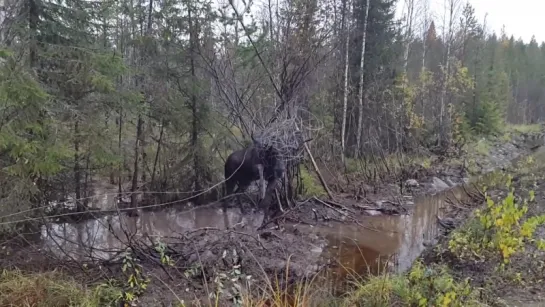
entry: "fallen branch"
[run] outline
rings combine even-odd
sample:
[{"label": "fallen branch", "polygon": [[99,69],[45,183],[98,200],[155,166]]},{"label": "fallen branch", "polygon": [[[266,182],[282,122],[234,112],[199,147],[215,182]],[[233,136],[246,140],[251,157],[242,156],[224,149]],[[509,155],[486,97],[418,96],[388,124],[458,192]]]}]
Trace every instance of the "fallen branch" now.
[{"label": "fallen branch", "polygon": [[[323,177],[315,160],[306,142],[304,142],[303,145],[305,150],[309,156],[309,157],[316,172],[323,187],[326,191],[330,199],[334,199],[333,195]],[[299,124],[295,123],[295,127],[297,132],[300,132]]]},{"label": "fallen branch", "polygon": [[[345,211],[349,211],[350,212],[350,210],[348,210],[348,208],[339,205],[339,208],[335,208],[335,207],[320,199],[316,197],[314,197],[310,198],[333,210],[337,212],[342,215],[345,215],[346,217],[347,213]],[[341,210],[346,210],[344,211]]]}]

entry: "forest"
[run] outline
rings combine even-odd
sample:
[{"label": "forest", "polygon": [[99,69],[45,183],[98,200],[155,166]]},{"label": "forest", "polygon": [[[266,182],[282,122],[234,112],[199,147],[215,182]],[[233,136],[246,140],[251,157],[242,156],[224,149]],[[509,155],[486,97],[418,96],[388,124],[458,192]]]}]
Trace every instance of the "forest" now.
[{"label": "forest", "polygon": [[[162,1],[32,1],[5,1],[2,31],[2,115],[0,132],[2,175],[2,207],[26,208],[45,198],[56,198],[71,191],[77,200],[84,199],[91,181],[109,181],[123,191],[180,191],[179,200],[212,186],[223,179],[222,164],[228,154],[250,138],[250,134],[295,117],[308,136],[313,154],[323,163],[337,163],[345,159],[414,151],[422,147],[446,152],[472,135],[497,133],[505,122],[520,124],[540,122],[545,114],[545,44],[533,40],[527,43],[505,33],[494,33],[478,22],[471,4],[451,0],[443,18],[432,19],[424,1],[409,0],[403,20],[394,20],[395,0],[356,1],[319,1],[249,4],[222,3],[217,9],[212,2]],[[86,203],[77,201],[82,211]]]},{"label": "forest", "polygon": [[[486,17],[477,15],[470,1],[444,0],[444,11],[432,12],[429,0],[287,0],[283,1],[104,0],[2,0],[0,15],[0,233],[10,233],[14,225],[43,217],[43,209],[53,202],[70,202],[77,213],[94,208],[91,199],[97,186],[108,186],[127,207],[175,205],[190,202],[200,206],[222,198],[225,160],[230,153],[251,143],[253,136],[279,136],[288,142],[295,133],[302,133],[305,140],[298,176],[308,195],[310,190],[338,194],[350,189],[327,178],[346,175],[351,166],[359,165],[356,185],[382,185],[388,180],[409,180],[409,171],[391,175],[389,163],[403,165],[406,156],[436,155],[442,157],[463,157],[468,143],[482,138],[503,136],[506,127],[539,124],[545,121],[545,42],[525,41],[506,31],[496,32],[486,24]],[[402,10],[402,18],[396,18],[396,10]]]}]

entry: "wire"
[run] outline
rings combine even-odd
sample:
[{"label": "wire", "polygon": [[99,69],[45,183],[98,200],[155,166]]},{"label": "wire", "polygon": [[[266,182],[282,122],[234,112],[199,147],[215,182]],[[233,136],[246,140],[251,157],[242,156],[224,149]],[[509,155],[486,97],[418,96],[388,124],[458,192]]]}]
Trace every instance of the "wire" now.
[{"label": "wire", "polygon": [[[56,218],[77,215],[85,214],[104,213],[108,213],[128,211],[132,211],[136,209],[141,209],[158,207],[185,201],[204,194],[210,191],[216,187],[230,179],[231,179],[242,166],[246,158],[247,150],[245,150],[244,156],[242,161],[238,168],[233,172],[229,178],[223,180],[208,188],[203,190],[199,193],[183,199],[164,203],[142,206],[135,208],[120,208],[109,210],[90,210],[82,212],[71,212],[62,214],[47,216],[45,217],[49,218]],[[0,225],[6,225],[39,220],[43,220],[43,215],[42,217],[28,218],[19,220],[11,221],[0,222]],[[52,205],[46,205],[48,206],[43,206],[3,216],[0,218],[5,218],[29,212],[43,208],[48,207]],[[218,204],[215,201],[206,205],[202,205],[182,212],[190,212],[198,208],[207,207]],[[107,193],[106,195],[110,195],[115,193]],[[130,193],[136,193],[135,191]]]}]

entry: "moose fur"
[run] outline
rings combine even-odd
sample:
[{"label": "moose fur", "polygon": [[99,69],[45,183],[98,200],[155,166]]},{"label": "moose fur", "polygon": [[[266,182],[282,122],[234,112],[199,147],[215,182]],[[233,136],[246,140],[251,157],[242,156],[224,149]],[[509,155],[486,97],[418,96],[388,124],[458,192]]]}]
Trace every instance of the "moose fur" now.
[{"label": "moose fur", "polygon": [[[236,185],[237,187],[236,193],[242,193],[248,188],[253,181],[259,180],[260,194],[260,201],[264,199],[266,195],[265,184],[266,180],[268,188],[277,182],[275,181],[282,177],[285,170],[285,165],[278,152],[273,146],[263,146],[260,142],[253,139],[253,144],[246,148],[235,151],[229,155],[225,162],[224,169],[226,196],[231,195],[234,191]],[[242,211],[242,204],[239,199],[239,203]]]}]

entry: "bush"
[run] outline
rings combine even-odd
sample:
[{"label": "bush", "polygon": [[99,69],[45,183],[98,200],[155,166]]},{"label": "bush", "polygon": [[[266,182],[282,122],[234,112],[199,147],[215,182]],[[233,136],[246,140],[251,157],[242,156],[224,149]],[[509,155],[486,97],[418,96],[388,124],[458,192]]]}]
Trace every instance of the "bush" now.
[{"label": "bush", "polygon": [[[529,200],[525,199],[521,201],[517,201],[514,194],[514,190],[511,186],[511,176],[507,176],[507,186],[510,190],[507,196],[502,200],[498,202],[494,202],[490,196],[486,195],[486,207],[481,210],[476,210],[476,219],[467,225],[462,229],[454,232],[449,242],[449,250],[454,254],[461,259],[485,259],[490,255],[499,255],[503,261],[503,265],[509,263],[510,259],[514,254],[525,250],[525,244],[532,241],[537,226],[545,223],[545,215],[524,218],[528,210],[528,203],[534,201],[535,198],[533,190],[529,192]],[[541,239],[538,243],[538,248],[544,248],[545,245]]]},{"label": "bush", "polygon": [[389,275],[375,276],[357,286],[355,290],[350,293],[344,302],[343,306],[390,306],[394,305],[415,306],[480,306],[477,295],[467,279],[462,282],[456,281],[445,266],[440,265],[426,266],[421,262],[416,261],[407,275]]}]

